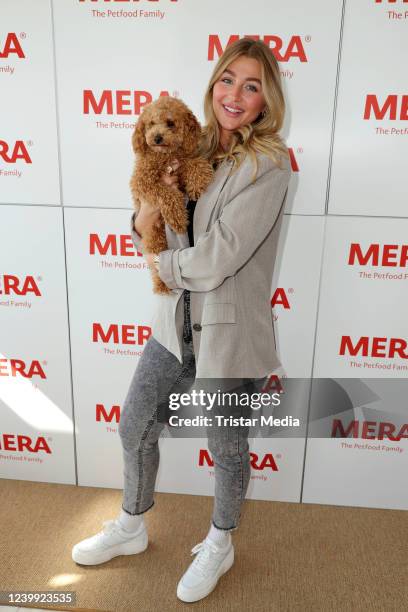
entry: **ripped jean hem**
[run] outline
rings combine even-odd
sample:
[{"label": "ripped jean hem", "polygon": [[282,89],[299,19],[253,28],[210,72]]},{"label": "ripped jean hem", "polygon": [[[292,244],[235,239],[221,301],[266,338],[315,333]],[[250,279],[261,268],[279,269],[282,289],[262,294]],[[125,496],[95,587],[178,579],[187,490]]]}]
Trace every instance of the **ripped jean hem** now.
[{"label": "ripped jean hem", "polygon": [[217,526],[213,520],[211,520],[214,527],[220,530],[227,531],[234,531],[238,529],[237,525],[229,528],[219,527],[218,524]]},{"label": "ripped jean hem", "polygon": [[132,513],[125,509],[122,504],[122,509],[128,514],[132,516],[138,515],[142,514],[146,512],[153,507],[153,506],[155,502],[153,500],[153,502],[149,507],[144,510],[140,512],[138,512]]}]

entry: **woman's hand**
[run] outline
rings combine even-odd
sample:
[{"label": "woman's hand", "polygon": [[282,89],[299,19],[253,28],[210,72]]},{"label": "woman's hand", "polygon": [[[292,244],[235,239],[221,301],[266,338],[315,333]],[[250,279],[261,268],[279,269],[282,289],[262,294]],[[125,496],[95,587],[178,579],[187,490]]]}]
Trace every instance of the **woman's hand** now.
[{"label": "woman's hand", "polygon": [[155,264],[153,262],[154,253],[146,252],[144,253],[144,257],[150,269],[155,270],[156,268]]},{"label": "woman's hand", "polygon": [[160,180],[166,185],[174,189],[178,189],[179,185],[178,184],[178,176],[177,171],[181,165],[177,159],[173,159],[170,163],[166,169],[162,174]]},{"label": "woman's hand", "polygon": [[137,233],[142,237],[144,232],[149,230],[160,218],[160,210],[146,201],[140,199],[140,208],[138,213],[135,217],[134,222],[134,228]]}]

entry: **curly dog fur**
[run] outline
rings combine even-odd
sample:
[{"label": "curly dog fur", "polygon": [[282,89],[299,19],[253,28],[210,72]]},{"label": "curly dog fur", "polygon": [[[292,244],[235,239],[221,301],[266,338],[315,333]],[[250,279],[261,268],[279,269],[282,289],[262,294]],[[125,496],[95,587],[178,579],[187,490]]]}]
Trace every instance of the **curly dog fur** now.
[{"label": "curly dog fur", "polygon": [[[185,205],[184,192],[192,199],[197,200],[207,187],[213,178],[213,170],[211,164],[205,159],[196,155],[201,136],[201,126],[192,112],[180,99],[164,96],[145,106],[132,134],[132,145],[136,156],[135,167],[130,183],[135,208],[138,212],[140,208],[140,199],[158,207],[161,213],[160,219],[152,228],[151,232],[144,232],[143,244],[147,251],[157,254],[168,248],[165,232],[165,222],[177,233],[186,233],[188,224],[187,211]],[[182,191],[172,188],[162,183],[161,176],[174,158],[179,159],[180,165],[178,170],[179,184]],[[155,270],[152,270],[154,293],[170,293],[170,290],[160,278]]]}]

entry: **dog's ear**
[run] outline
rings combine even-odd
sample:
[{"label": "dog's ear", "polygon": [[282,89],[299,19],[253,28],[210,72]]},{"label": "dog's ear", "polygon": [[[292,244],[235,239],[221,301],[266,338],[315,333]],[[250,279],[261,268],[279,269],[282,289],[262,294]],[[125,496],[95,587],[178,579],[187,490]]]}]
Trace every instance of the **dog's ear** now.
[{"label": "dog's ear", "polygon": [[196,151],[198,147],[201,134],[201,127],[198,121],[193,113],[189,109],[184,116],[184,147],[187,153],[192,154]]},{"label": "dog's ear", "polygon": [[142,153],[142,154],[146,152],[147,146],[145,138],[145,126],[143,116],[141,115],[136,123],[134,131],[132,137],[132,146],[135,153]]}]

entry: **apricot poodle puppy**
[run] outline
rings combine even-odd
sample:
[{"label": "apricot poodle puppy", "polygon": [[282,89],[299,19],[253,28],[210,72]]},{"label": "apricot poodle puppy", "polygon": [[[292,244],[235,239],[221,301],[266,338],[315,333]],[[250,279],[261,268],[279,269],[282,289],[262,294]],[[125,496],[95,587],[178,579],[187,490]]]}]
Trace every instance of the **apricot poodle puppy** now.
[{"label": "apricot poodle puppy", "polygon": [[[140,199],[158,207],[161,213],[159,220],[152,228],[151,232],[144,232],[143,245],[148,252],[157,254],[168,248],[165,231],[165,222],[177,233],[186,233],[188,224],[184,193],[191,199],[197,200],[206,189],[213,177],[213,170],[209,161],[197,155],[201,136],[201,126],[193,113],[180,99],[167,96],[163,96],[145,106],[135,127],[132,137],[132,146],[136,155],[135,166],[130,182],[130,187],[136,211],[140,210]],[[180,189],[175,189],[162,183],[161,177],[175,157],[180,163],[178,171]],[[170,293],[171,291],[162,281],[155,270],[152,271],[154,293]]]}]

